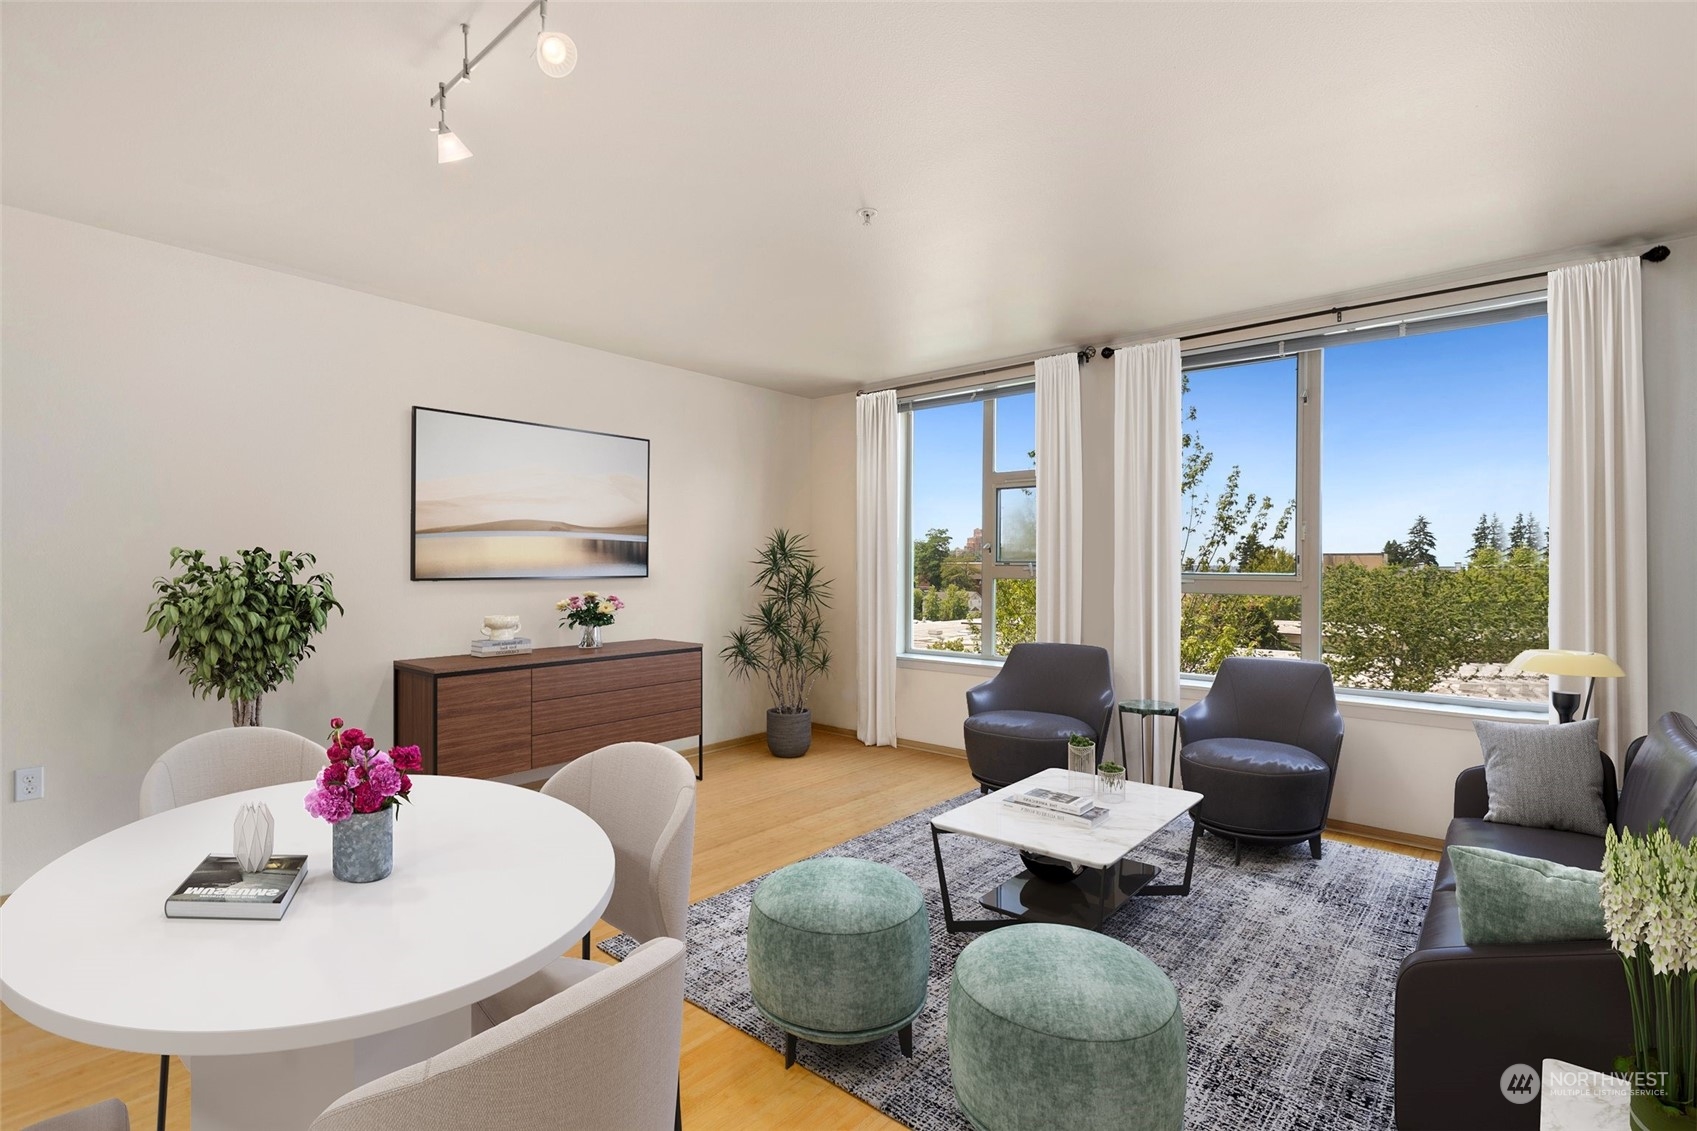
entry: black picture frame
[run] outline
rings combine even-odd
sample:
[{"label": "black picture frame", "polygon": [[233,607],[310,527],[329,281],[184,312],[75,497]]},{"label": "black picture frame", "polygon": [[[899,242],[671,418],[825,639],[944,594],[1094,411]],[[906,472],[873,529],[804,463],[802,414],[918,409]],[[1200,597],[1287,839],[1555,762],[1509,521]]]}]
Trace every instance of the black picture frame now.
[{"label": "black picture frame", "polygon": [[[652,443],[648,438],[461,411],[414,405],[411,409],[411,439],[409,489],[409,574],[412,581],[471,581],[526,580],[543,581],[647,578],[651,576],[652,522]],[[650,533],[645,538],[641,573],[593,574],[550,574],[419,576],[417,556],[418,465],[419,423],[421,412],[489,421],[506,424],[622,440],[642,444],[644,453],[644,521]]]}]

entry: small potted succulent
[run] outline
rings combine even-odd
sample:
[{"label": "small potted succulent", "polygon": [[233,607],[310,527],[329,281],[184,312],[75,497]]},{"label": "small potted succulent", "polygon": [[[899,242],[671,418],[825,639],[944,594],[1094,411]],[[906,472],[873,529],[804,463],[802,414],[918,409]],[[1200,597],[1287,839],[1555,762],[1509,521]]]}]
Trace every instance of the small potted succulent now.
[{"label": "small potted succulent", "polygon": [[1097,770],[1098,792],[1105,797],[1116,798],[1124,795],[1125,791],[1126,775],[1124,766],[1112,761],[1102,761]]},{"label": "small potted succulent", "polygon": [[1067,767],[1070,775],[1081,775],[1086,779],[1093,779],[1096,773],[1096,741],[1093,735],[1078,733],[1069,736],[1067,751]]}]

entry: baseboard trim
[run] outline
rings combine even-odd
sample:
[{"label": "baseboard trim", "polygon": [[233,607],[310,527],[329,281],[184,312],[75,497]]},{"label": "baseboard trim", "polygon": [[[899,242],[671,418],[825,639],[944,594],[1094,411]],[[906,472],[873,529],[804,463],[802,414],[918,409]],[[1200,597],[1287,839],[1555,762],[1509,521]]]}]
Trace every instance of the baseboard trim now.
[{"label": "baseboard trim", "polygon": [[1440,839],[1373,826],[1331,819],[1327,821],[1326,828],[1338,832],[1375,839],[1392,843],[1441,853],[1446,843]]},{"label": "baseboard trim", "polygon": [[[896,745],[897,749],[908,749],[965,759],[967,753],[962,749],[924,742],[898,736]],[[815,723],[815,730],[858,739],[856,732],[847,728]]]},{"label": "baseboard trim", "polygon": [[763,731],[735,738],[721,740],[705,744],[702,749],[703,753],[711,753],[763,740],[765,736]]}]

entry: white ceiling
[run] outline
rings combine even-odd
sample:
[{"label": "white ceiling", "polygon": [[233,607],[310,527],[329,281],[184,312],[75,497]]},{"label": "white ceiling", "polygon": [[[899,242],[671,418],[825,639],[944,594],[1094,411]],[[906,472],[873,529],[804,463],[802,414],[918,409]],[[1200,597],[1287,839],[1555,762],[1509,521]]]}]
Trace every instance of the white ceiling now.
[{"label": "white ceiling", "polygon": [[[576,38],[582,59],[571,78],[550,81],[529,61],[529,35],[508,40],[449,101],[449,121],[477,155],[458,165],[435,165],[428,94],[457,68],[463,18],[477,50],[521,7],[520,3],[4,3],[0,121],[4,202],[605,349],[807,394],[1520,258],[1697,227],[1697,4],[553,4],[550,23]],[[854,214],[863,204],[879,210],[869,229]]]}]

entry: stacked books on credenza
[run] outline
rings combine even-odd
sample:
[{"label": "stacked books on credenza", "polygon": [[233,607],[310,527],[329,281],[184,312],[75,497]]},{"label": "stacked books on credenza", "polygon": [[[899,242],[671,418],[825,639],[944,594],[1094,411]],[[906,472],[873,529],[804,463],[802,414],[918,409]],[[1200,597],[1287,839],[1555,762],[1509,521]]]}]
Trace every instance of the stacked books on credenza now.
[{"label": "stacked books on credenza", "polygon": [[533,652],[533,642],[529,637],[517,636],[505,640],[482,639],[470,643],[470,655],[477,657],[493,657],[526,654]]},{"label": "stacked books on credenza", "polygon": [[1093,798],[1049,789],[1035,788],[1006,796],[1003,801],[1004,806],[1017,814],[1082,829],[1093,829],[1108,816],[1108,809],[1095,805]]}]

